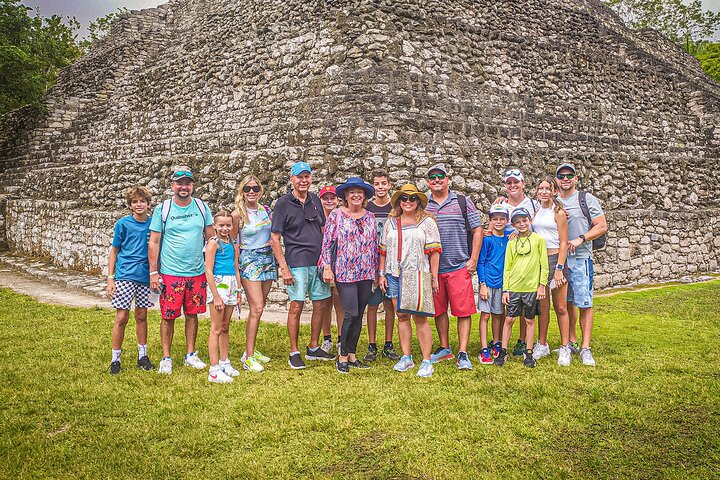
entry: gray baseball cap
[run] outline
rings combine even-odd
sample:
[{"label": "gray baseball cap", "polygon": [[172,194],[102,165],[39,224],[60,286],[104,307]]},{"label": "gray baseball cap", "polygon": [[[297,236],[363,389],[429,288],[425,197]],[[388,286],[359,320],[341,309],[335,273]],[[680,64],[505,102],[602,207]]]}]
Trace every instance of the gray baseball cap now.
[{"label": "gray baseball cap", "polygon": [[573,164],[568,163],[564,163],[557,167],[556,172],[556,176],[563,169],[570,169],[574,175],[577,173],[575,168]]}]

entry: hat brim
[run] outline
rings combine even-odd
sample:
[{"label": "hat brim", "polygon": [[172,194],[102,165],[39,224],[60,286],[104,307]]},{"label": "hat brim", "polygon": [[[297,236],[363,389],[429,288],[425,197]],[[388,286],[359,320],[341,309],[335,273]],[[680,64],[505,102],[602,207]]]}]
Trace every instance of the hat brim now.
[{"label": "hat brim", "polygon": [[419,191],[407,192],[409,191],[398,190],[392,195],[391,200],[391,204],[393,207],[397,206],[400,196],[405,195],[416,195],[418,198],[423,209],[427,206],[428,201],[428,197],[423,193]]}]

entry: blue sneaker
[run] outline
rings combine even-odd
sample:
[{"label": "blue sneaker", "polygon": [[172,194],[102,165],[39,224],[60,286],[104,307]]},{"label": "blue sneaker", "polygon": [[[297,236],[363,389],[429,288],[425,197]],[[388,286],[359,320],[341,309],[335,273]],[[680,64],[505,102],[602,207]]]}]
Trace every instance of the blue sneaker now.
[{"label": "blue sneaker", "polygon": [[465,369],[468,370],[472,370],[472,364],[470,361],[466,352],[460,352],[458,353],[457,362],[457,368],[461,370]]},{"label": "blue sneaker", "polygon": [[431,361],[427,360],[423,360],[418,371],[416,375],[419,377],[426,378],[431,377],[434,372],[434,368]]},{"label": "blue sneaker", "polygon": [[416,365],[414,363],[411,355],[403,355],[400,359],[394,366],[394,370],[400,372],[404,372],[412,368]]},{"label": "blue sneaker", "polygon": [[437,363],[443,360],[449,360],[454,358],[451,348],[440,347],[432,354],[430,359],[431,363]]}]

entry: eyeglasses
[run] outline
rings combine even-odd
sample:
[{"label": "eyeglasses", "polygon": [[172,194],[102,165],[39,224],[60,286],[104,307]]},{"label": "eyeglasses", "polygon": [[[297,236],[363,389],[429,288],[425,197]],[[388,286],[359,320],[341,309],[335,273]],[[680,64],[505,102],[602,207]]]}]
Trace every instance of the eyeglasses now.
[{"label": "eyeglasses", "polygon": [[356,227],[358,228],[360,234],[362,235],[364,232],[363,222],[361,218],[355,220]]},{"label": "eyeglasses", "polygon": [[303,210],[304,216],[306,221],[313,222],[317,220],[319,216],[318,210],[317,209],[313,201],[311,199],[310,202],[315,212],[315,214],[312,218],[308,218],[306,212],[306,207],[307,203],[303,203]]},{"label": "eyeglasses", "polygon": [[257,185],[251,186],[245,185],[242,189],[244,193],[250,193],[251,191],[257,193],[259,193],[261,189],[261,187]]},{"label": "eyeglasses", "polygon": [[434,174],[429,174],[428,173],[427,178],[432,181],[437,179],[440,180],[444,179],[447,175],[444,173],[438,173]]},{"label": "eyeglasses", "polygon": [[519,255],[525,255],[530,253],[532,248],[531,245],[530,237],[525,237],[525,239],[523,242],[523,237],[517,236],[517,244],[516,253]]},{"label": "eyeglasses", "polygon": [[398,199],[402,202],[417,202],[418,200],[418,196],[416,195],[401,195]]},{"label": "eyeglasses", "polygon": [[564,174],[557,174],[556,177],[560,180],[567,179],[571,179],[575,178],[576,174],[570,173],[566,173]]}]

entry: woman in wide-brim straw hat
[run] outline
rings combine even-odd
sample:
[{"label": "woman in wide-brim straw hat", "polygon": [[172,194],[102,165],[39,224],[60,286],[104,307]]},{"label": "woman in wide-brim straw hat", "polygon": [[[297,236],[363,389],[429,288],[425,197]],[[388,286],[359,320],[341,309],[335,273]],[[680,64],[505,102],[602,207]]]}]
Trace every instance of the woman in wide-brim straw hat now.
[{"label": "woman in wide-brim straw hat", "polygon": [[[370,368],[356,358],[356,349],[362,327],[362,320],[364,312],[372,293],[372,285],[377,280],[378,264],[378,234],[375,216],[365,209],[368,199],[374,195],[374,187],[357,177],[350,177],[347,181],[336,188],[337,196],[345,201],[343,206],[332,211],[326,221],[319,263],[322,273],[323,281],[330,283],[334,282],[344,310],[341,332],[342,340],[336,366],[339,373],[348,373],[350,368],[365,369]],[[336,247],[334,260],[331,254],[331,248],[334,242]]]},{"label": "woman in wide-brim straw hat", "polygon": [[[380,271],[379,286],[393,302],[397,310],[397,302],[399,290],[400,265],[398,261],[398,225],[402,230],[402,246],[401,259],[403,268],[413,269],[431,273],[433,291],[438,292],[439,257],[442,250],[436,221],[424,210],[429,198],[412,184],[407,184],[393,194],[391,201],[393,208],[383,230],[380,246]],[[424,359],[416,375],[423,377],[430,377],[434,371],[430,358],[432,347],[432,334],[427,316],[413,315],[418,339]],[[411,351],[412,328],[410,324],[410,315],[397,312],[398,330],[403,355],[394,367],[396,371],[404,372],[414,367]]]}]

